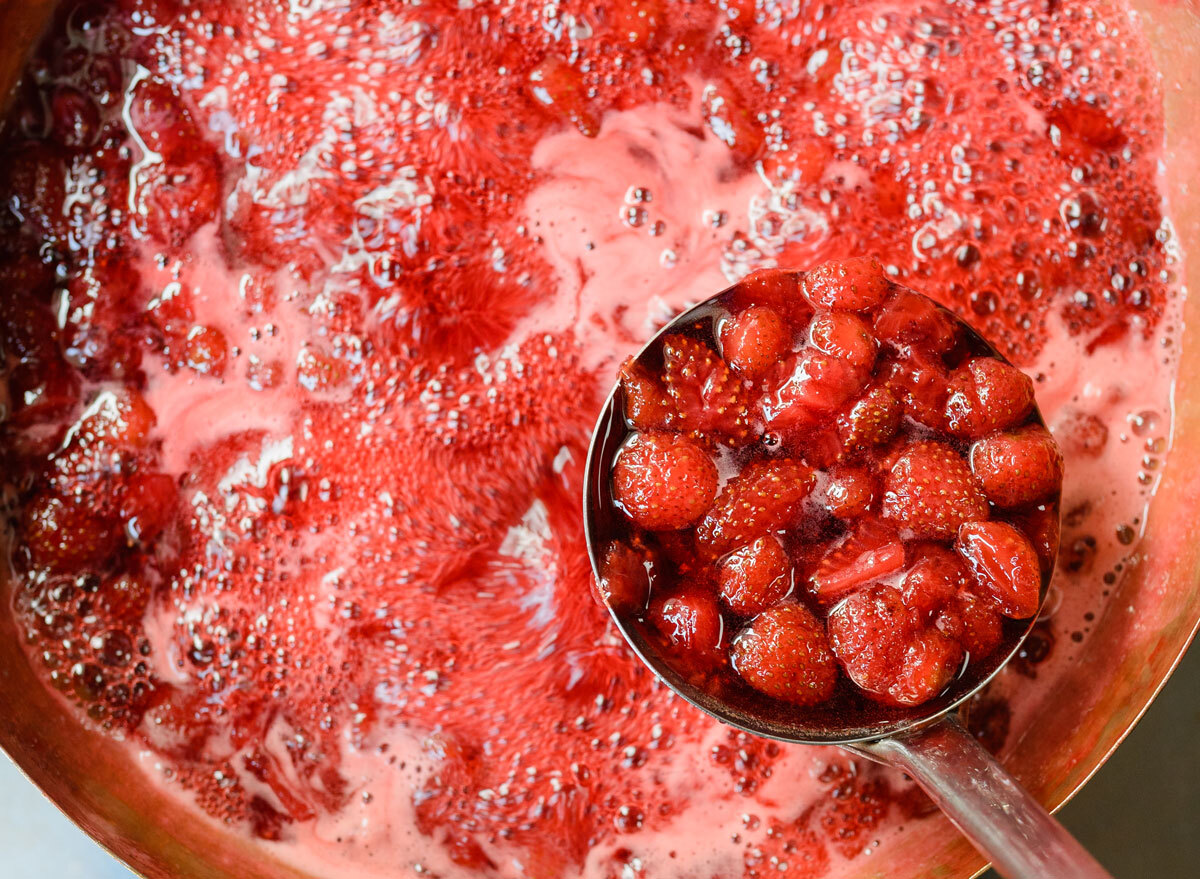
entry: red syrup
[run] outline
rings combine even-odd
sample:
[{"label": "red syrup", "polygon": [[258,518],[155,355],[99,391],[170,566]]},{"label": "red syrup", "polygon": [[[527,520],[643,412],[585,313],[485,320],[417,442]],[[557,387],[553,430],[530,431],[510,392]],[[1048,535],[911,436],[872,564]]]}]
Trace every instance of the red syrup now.
[{"label": "red syrup", "polygon": [[270,852],[332,875],[488,871],[503,875],[752,874],[834,872],[921,811],[902,781],[823,749],[789,749],[729,733],[669,695],[629,655],[591,595],[579,513],[583,454],[601,397],[620,363],[672,314],[753,270],[875,252],[892,280],[932,293],[1032,375],[1066,457],[1064,579],[1024,675],[994,685],[1008,726],[1019,730],[1076,640],[1068,636],[1123,556],[1165,448],[1175,261],[1155,170],[1162,125],[1154,70],[1123,6],[1111,4],[756,5],[736,3],[473,4],[129,2],[68,4],[32,59],[3,133],[0,269],[8,404],[2,448],[16,537],[8,602],[28,640],[30,661],[95,732],[124,740],[164,785],[236,831],[271,841]]}]

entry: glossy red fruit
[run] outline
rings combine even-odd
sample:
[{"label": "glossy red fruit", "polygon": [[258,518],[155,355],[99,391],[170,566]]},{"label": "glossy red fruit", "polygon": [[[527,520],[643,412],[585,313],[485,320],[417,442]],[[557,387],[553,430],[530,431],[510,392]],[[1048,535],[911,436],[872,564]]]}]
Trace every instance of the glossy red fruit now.
[{"label": "glossy red fruit", "polygon": [[548,55],[529,75],[528,92],[534,103],[550,113],[572,124],[585,136],[594,137],[599,133],[600,125],[599,118],[589,101],[579,72],[558,55]]},{"label": "glossy red fruit", "polygon": [[80,150],[91,146],[96,142],[100,129],[100,118],[99,111],[92,99],[78,90],[68,86],[57,86],[49,97],[51,130],[50,135],[53,140],[68,150]]},{"label": "glossy red fruit", "polygon": [[196,326],[188,334],[184,343],[184,361],[186,366],[198,373],[219,378],[223,375],[228,357],[228,347],[224,334],[212,327]]},{"label": "glossy red fruit", "polygon": [[728,483],[709,511],[697,525],[696,532],[699,545],[711,556],[718,556],[762,535],[778,531],[797,521],[803,515],[802,504],[815,483],[812,469],[795,459],[754,461]]},{"label": "glossy red fruit", "polygon": [[177,484],[171,476],[161,473],[139,471],[128,477],[124,487],[124,493],[118,508],[126,538],[144,545],[152,543],[162,532],[173,517],[179,497]]},{"label": "glossy red fruit", "polygon": [[893,530],[875,522],[867,521],[857,530],[833,545],[824,555],[809,579],[809,592],[823,605],[831,605],[846,595],[869,584],[902,570],[905,564],[905,549]]},{"label": "glossy red fruit", "polygon": [[723,358],[737,371],[750,377],[757,377],[776,365],[784,354],[789,351],[794,333],[780,314],[769,306],[752,306],[724,322],[721,327],[720,334]]},{"label": "glossy red fruit", "polygon": [[667,434],[643,434],[637,436],[619,452],[613,471],[614,500],[636,525],[649,530],[671,530],[686,527],[704,515],[712,503],[717,490],[718,478],[716,467],[706,451],[697,443],[686,438]]},{"label": "glossy red fruit", "polygon": [[1023,421],[1034,407],[1034,392],[1032,380],[1017,368],[992,357],[973,358],[950,375],[948,396],[945,409],[947,430],[960,437],[978,438],[994,431],[1009,428]]},{"label": "glossy red fruit", "polygon": [[809,337],[812,345],[821,351],[836,357],[864,375],[873,369],[879,345],[865,323],[855,315],[843,312],[817,312],[809,326]]},{"label": "glossy red fruit", "polygon": [[937,544],[928,544],[915,551],[918,558],[905,574],[900,586],[900,592],[906,606],[927,618],[931,616],[948,604],[960,591],[974,584],[960,557],[950,550]]},{"label": "glossy red fruit", "polygon": [[910,706],[924,703],[938,695],[951,682],[961,663],[963,648],[934,628],[923,625],[904,604],[899,593],[889,586],[876,586],[852,594],[831,611],[827,624],[833,651],[851,681],[873,699],[888,705]]},{"label": "glossy red fruit", "polygon": [[200,133],[181,96],[169,82],[153,76],[141,78],[131,90],[128,105],[129,119],[138,136],[150,151],[161,156],[170,156],[178,150],[187,150],[199,140]]},{"label": "glossy red fruit", "polygon": [[140,170],[137,191],[137,221],[140,228],[161,244],[179,245],[200,227],[216,218],[221,194],[220,167],[215,151],[201,140],[187,146],[180,146],[161,162],[150,164]]},{"label": "glossy red fruit", "polygon": [[775,269],[761,269],[750,273],[731,289],[731,307],[738,311],[757,306],[769,306],[793,326],[805,326],[812,315],[812,309],[800,293],[800,272]]},{"label": "glossy red fruit", "polygon": [[734,641],[731,651],[732,665],[741,677],[757,690],[778,700],[801,706],[817,705],[829,699],[836,687],[838,672],[824,627],[808,609],[796,603],[771,609],[759,615]]},{"label": "glossy red fruit", "polygon": [[946,636],[959,643],[969,656],[969,661],[976,662],[990,656],[1003,641],[1002,618],[992,603],[979,598],[969,591],[961,591],[949,599],[936,617],[935,626]]},{"label": "glossy red fruit", "polygon": [[650,570],[652,565],[645,556],[622,541],[612,541],[606,548],[600,562],[600,572],[597,585],[602,600],[619,613],[636,613],[645,608],[651,585]]},{"label": "glossy red fruit", "polygon": [[631,357],[623,365],[620,372],[620,380],[624,398],[624,411],[627,422],[635,429],[643,432],[667,429],[672,411],[672,403],[662,385]]},{"label": "glossy red fruit", "polygon": [[698,592],[686,592],[669,598],[652,601],[648,615],[651,624],[676,648],[687,653],[711,656],[721,649],[725,635],[723,618],[715,600]]},{"label": "glossy red fruit", "polygon": [[1063,455],[1050,433],[1040,425],[1029,425],[1013,431],[994,434],[976,442],[970,450],[971,467],[990,501],[1000,507],[1011,508],[1034,504],[1058,494],[1061,490],[1063,475]]},{"label": "glossy red fruit", "polygon": [[130,574],[123,574],[103,581],[96,595],[97,610],[104,620],[111,623],[131,625],[137,623],[142,619],[150,599],[150,589],[144,579]]},{"label": "glossy red fruit", "polygon": [[896,435],[903,413],[901,402],[891,390],[883,385],[872,388],[850,405],[838,418],[838,431],[846,452],[852,454],[865,451],[887,443]]},{"label": "glossy red fruit", "polygon": [[904,405],[904,414],[918,423],[939,431],[946,431],[946,400],[950,395],[950,378],[939,357],[932,357],[920,351],[910,351],[904,359],[893,361],[888,367],[887,384]]},{"label": "glossy red fruit", "polygon": [[861,391],[867,381],[864,373],[839,357],[808,348],[790,358],[785,366],[781,382],[771,391],[766,394],[761,402],[764,421],[775,430],[814,424],[828,417]]},{"label": "glossy red fruit", "polygon": [[930,441],[921,441],[909,445],[899,456],[884,478],[883,515],[900,527],[910,529],[917,538],[940,539],[953,539],[962,523],[986,519],[990,515],[986,498],[964,459],[948,444]]},{"label": "glossy red fruit", "polygon": [[1059,548],[1061,523],[1057,505],[1045,502],[1012,517],[1014,524],[1028,537],[1038,554],[1043,572],[1048,572],[1053,569]]},{"label": "glossy red fruit", "polygon": [[806,274],[803,279],[802,290],[804,296],[814,308],[850,311],[863,311],[879,305],[887,295],[889,283],[879,262],[874,257],[853,257],[848,259],[831,261],[819,266]]},{"label": "glossy red fruit", "polygon": [[670,335],[663,342],[664,382],[667,392],[675,407],[669,421],[673,429],[698,437],[706,436],[735,446],[751,440],[751,427],[744,383],[714,351],[701,341],[682,335]]},{"label": "glossy red fruit", "polygon": [[708,126],[717,139],[726,144],[737,159],[743,162],[753,161],[760,152],[765,139],[764,125],[756,119],[745,100],[729,82],[715,85],[707,85],[701,95],[701,108]]},{"label": "glossy red fruit", "polygon": [[995,601],[1002,614],[1017,619],[1023,619],[1033,616],[1040,606],[1041,566],[1037,553],[1026,536],[1012,525],[997,521],[965,523],[959,530],[955,546],[971,571],[979,594]]},{"label": "glossy red fruit", "polygon": [[609,6],[611,26],[615,37],[618,41],[634,46],[645,46],[654,42],[664,22],[665,16],[665,0],[620,0]]},{"label": "glossy red fruit", "polygon": [[870,471],[864,467],[838,466],[831,469],[821,495],[821,503],[830,514],[841,519],[856,519],[871,511],[876,498],[876,479]]},{"label": "glossy red fruit", "polygon": [[24,508],[22,521],[21,540],[29,552],[33,566],[59,573],[75,573],[81,570],[106,563],[116,552],[121,542],[121,536],[115,525],[99,516],[87,500],[74,497],[61,497],[47,492],[34,497]]},{"label": "glossy red fruit", "polygon": [[885,342],[898,349],[914,349],[937,355],[950,350],[958,340],[958,326],[953,316],[922,295],[908,289],[899,289],[893,293],[877,312],[874,321],[874,334],[881,342]]},{"label": "glossy red fruit", "polygon": [[13,366],[8,375],[8,391],[14,423],[25,427],[41,420],[71,412],[79,401],[80,393],[80,378],[77,372],[66,363],[56,351],[50,351],[44,359],[25,359]]},{"label": "glossy red fruit", "polygon": [[719,594],[725,605],[737,615],[752,616],[766,610],[779,602],[792,591],[794,574],[790,559],[776,537],[767,534],[732,552],[721,560],[718,574]]},{"label": "glossy red fruit", "polygon": [[102,392],[91,403],[74,436],[74,441],[89,446],[99,443],[105,443],[129,450],[135,450],[145,447],[149,442],[156,420],[156,415],[140,392],[127,386],[115,390]]}]

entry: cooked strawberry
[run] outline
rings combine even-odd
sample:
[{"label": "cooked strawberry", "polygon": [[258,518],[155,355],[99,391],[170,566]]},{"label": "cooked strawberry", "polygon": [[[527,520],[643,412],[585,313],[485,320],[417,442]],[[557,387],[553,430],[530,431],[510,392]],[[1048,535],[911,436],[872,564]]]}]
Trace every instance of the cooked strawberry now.
[{"label": "cooked strawberry", "polygon": [[1034,424],[1009,432],[994,434],[976,442],[970,450],[971,467],[990,501],[1000,507],[1011,508],[1037,503],[1061,491],[1063,475],[1063,456],[1052,436],[1043,426]]},{"label": "cooked strawberry", "polygon": [[879,346],[865,323],[855,315],[843,312],[817,312],[809,326],[809,336],[811,344],[822,352],[836,357],[866,376],[874,365]]},{"label": "cooked strawberry", "polygon": [[838,416],[838,426],[842,441],[848,453],[861,452],[889,442],[895,435],[899,427],[902,415],[902,405],[890,389],[884,386],[876,386],[858,399],[844,412]]},{"label": "cooked strawberry", "polygon": [[642,434],[637,436],[619,452],[613,471],[613,489],[615,502],[637,525],[648,530],[673,530],[692,524],[708,510],[716,493],[718,478],[716,467],[706,451],[697,443],[684,437],[665,434]]},{"label": "cooked strawberry", "polygon": [[765,139],[763,124],[758,121],[747,99],[739,93],[738,87],[730,81],[707,85],[701,93],[701,109],[711,131],[741,162],[750,163],[760,152]]},{"label": "cooked strawberry", "polygon": [[635,613],[644,609],[650,590],[650,574],[651,564],[647,558],[622,541],[612,541],[606,548],[600,563],[600,575],[597,582],[598,590],[603,601],[619,613]]},{"label": "cooked strawberry", "polygon": [[809,348],[793,356],[784,366],[782,381],[765,395],[761,402],[764,419],[771,429],[787,429],[816,423],[827,418],[847,401],[861,391],[866,382],[866,376],[843,359]]},{"label": "cooked strawberry", "polygon": [[1013,522],[1028,537],[1038,554],[1043,572],[1048,572],[1053,569],[1059,548],[1060,538],[1060,519],[1057,505],[1050,503],[1044,503],[1013,517]]},{"label": "cooked strawberry", "polygon": [[216,218],[219,210],[221,193],[220,164],[215,150],[202,140],[179,145],[164,161],[150,164],[140,169],[137,190],[137,210],[135,214],[139,227],[160,243],[178,245],[204,224]]},{"label": "cooked strawberry", "polygon": [[663,341],[664,381],[667,392],[675,407],[669,422],[672,428],[695,437],[713,435],[716,440],[735,445],[748,441],[752,436],[746,391],[742,379],[735,375],[713,350],[698,340],[682,335],[670,335]]},{"label": "cooked strawberry", "polygon": [[973,583],[961,559],[952,551],[936,544],[927,544],[914,551],[918,559],[905,574],[900,586],[900,591],[906,606],[928,618],[942,608],[961,591]]},{"label": "cooked strawberry", "polygon": [[1031,411],[1034,401],[1033,381],[1017,368],[994,358],[982,357],[973,359],[953,371],[949,381],[949,395],[945,404],[946,429],[959,437],[978,438],[994,431],[1011,427],[1021,422]]},{"label": "cooked strawberry", "polygon": [[913,612],[906,608],[899,593],[891,587],[880,585],[851,594],[830,613],[827,624],[833,652],[853,683],[874,699],[885,704],[901,706],[921,704],[938,695],[952,679],[961,662],[962,648],[934,628],[922,624]]},{"label": "cooked strawberry", "polygon": [[674,646],[690,653],[705,655],[715,654],[722,645],[724,637],[724,623],[716,601],[710,597],[694,590],[667,598],[652,601],[648,614],[651,624]]},{"label": "cooked strawberry", "polygon": [[905,357],[890,364],[887,382],[897,396],[903,403],[905,414],[919,423],[939,431],[946,429],[946,402],[950,392],[948,375],[940,359],[918,351],[911,351]]},{"label": "cooked strawberry", "polygon": [[888,343],[899,350],[918,349],[936,355],[951,350],[958,340],[958,329],[955,317],[924,296],[907,289],[897,289],[880,308],[874,319],[874,333],[879,340]]},{"label": "cooked strawberry", "polygon": [[856,531],[847,536],[828,550],[809,579],[809,591],[822,605],[829,605],[853,591],[902,569],[905,563],[904,545],[897,539],[894,530],[868,520]]},{"label": "cooked strawberry", "polygon": [[223,375],[228,356],[228,345],[222,332],[212,327],[196,326],[188,333],[183,347],[184,351],[183,364],[198,373],[219,378]]},{"label": "cooked strawberry", "polygon": [[857,519],[871,510],[876,497],[876,478],[870,471],[862,467],[838,466],[831,469],[821,495],[821,503],[831,515],[843,519]]},{"label": "cooked strawberry", "polygon": [[790,348],[793,334],[792,330],[778,312],[767,306],[751,306],[723,323],[719,333],[724,358],[736,371],[751,377],[759,376],[777,364],[779,360]]},{"label": "cooked strawberry", "polygon": [[911,529],[918,538],[952,539],[964,522],[987,519],[988,505],[982,491],[964,459],[948,444],[930,441],[912,443],[904,450],[885,476],[883,503],[883,515],[901,527]]},{"label": "cooked strawberry", "polygon": [[124,523],[124,528],[127,538],[146,544],[152,542],[164,529],[173,516],[179,495],[175,480],[166,474],[140,471],[131,475],[126,481],[124,494],[119,506],[119,514]]},{"label": "cooked strawberry", "polygon": [[48,569],[58,573],[79,573],[83,569],[103,564],[118,551],[122,537],[112,523],[101,517],[87,500],[74,497],[61,497],[47,492],[34,497],[24,508],[21,538],[30,555],[30,560],[35,567]]},{"label": "cooked strawberry", "polygon": [[811,612],[801,605],[791,604],[774,608],[759,615],[733,642],[730,658],[734,669],[755,689],[773,698],[796,705],[809,706],[822,703],[831,697],[837,684],[838,672],[824,628]]},{"label": "cooked strawberry", "polygon": [[776,537],[765,535],[729,554],[720,562],[718,578],[720,596],[729,609],[742,616],[753,616],[775,605],[793,590],[793,569],[789,557]]},{"label": "cooked strawberry", "polygon": [[1017,619],[1032,617],[1039,609],[1042,578],[1040,562],[1037,553],[1026,536],[1010,524],[996,521],[966,523],[959,529],[956,547],[972,572],[979,594],[995,600],[1002,614]]},{"label": "cooked strawberry", "polygon": [[134,450],[144,447],[149,441],[151,432],[156,422],[156,416],[141,393],[134,389],[124,387],[117,390],[103,392],[92,402],[74,434],[75,441],[88,446],[98,443],[105,443],[126,449]]},{"label": "cooked strawberry", "polygon": [[618,41],[634,45],[643,45],[653,42],[659,31],[665,17],[665,0],[621,0],[611,7],[610,23],[615,37]]},{"label": "cooked strawberry", "polygon": [[816,482],[812,470],[802,463],[791,459],[761,460],[753,462],[727,484],[712,507],[696,527],[697,538],[701,546],[712,556],[718,556],[762,535],[784,529],[796,521],[802,513],[801,505]]},{"label": "cooked strawberry", "polygon": [[592,107],[580,73],[565,60],[557,55],[549,55],[530,73],[527,91],[534,104],[547,112],[573,124],[584,136],[593,137],[599,133],[599,119]]},{"label": "cooked strawberry", "polygon": [[935,624],[939,631],[959,643],[969,656],[969,661],[973,662],[984,659],[991,655],[1003,640],[1002,620],[993,603],[979,598],[969,591],[963,590],[948,600],[945,606],[937,615]]},{"label": "cooked strawberry", "polygon": [[150,589],[144,579],[128,574],[123,574],[101,583],[96,595],[97,608],[105,618],[117,623],[133,624],[141,619],[149,603]]},{"label": "cooked strawberry", "polygon": [[760,269],[749,274],[731,289],[731,307],[740,310],[761,305],[770,307],[794,326],[804,326],[811,316],[811,309],[800,293],[799,272],[774,269]]},{"label": "cooked strawberry", "polygon": [[854,311],[861,311],[872,308],[882,302],[888,291],[889,283],[879,262],[872,257],[855,257],[847,259],[831,261],[819,266],[806,274],[803,279],[802,290],[804,296],[814,308]]}]

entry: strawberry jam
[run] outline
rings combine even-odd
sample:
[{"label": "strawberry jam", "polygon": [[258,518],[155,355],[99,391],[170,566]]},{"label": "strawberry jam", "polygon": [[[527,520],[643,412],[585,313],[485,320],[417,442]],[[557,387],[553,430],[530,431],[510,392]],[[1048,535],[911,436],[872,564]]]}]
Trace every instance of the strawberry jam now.
[{"label": "strawberry jam", "polygon": [[[29,61],[0,135],[0,358],[6,392],[0,438],[11,563],[1,594],[33,666],[69,715],[129,758],[129,772],[279,859],[325,877],[840,876],[880,870],[899,838],[920,852],[948,834],[902,778],[831,749],[787,747],[730,732],[672,695],[635,660],[593,597],[580,509],[585,448],[612,375],[670,316],[755,271],[876,253],[887,275],[846,289],[834,270],[809,290],[823,313],[805,364],[767,400],[711,407],[747,382],[774,381],[804,322],[766,288],[726,327],[672,341],[680,376],[724,350],[733,379],[664,388],[687,407],[665,410],[657,372],[625,378],[632,418],[687,417],[629,461],[628,471],[670,469],[693,496],[645,487],[630,508],[705,535],[714,568],[701,588],[664,590],[632,544],[608,552],[610,601],[653,604],[663,631],[691,649],[727,648],[735,625],[771,613],[736,665],[764,691],[849,694],[845,667],[816,660],[783,677],[761,655],[803,656],[821,634],[815,623],[827,612],[804,589],[844,596],[848,647],[886,613],[923,614],[906,638],[928,661],[874,688],[904,696],[955,653],[981,655],[1029,611],[1029,590],[988,558],[1012,526],[1044,556],[1059,539],[1057,519],[1028,497],[1041,483],[1007,478],[1054,456],[1042,432],[992,426],[1020,409],[1027,386],[966,360],[939,320],[914,323],[891,298],[900,283],[936,296],[1028,375],[1065,461],[1060,564],[1025,652],[988,686],[988,743],[1008,749],[1062,707],[1062,674],[1091,647],[1088,622],[1110,611],[1107,590],[1136,564],[1144,511],[1167,453],[1181,258],[1158,182],[1163,102],[1147,46],[1121,1],[956,3],[597,0],[589,2],[66,0]],[[802,506],[825,528],[814,548],[877,519],[884,537],[822,572],[774,532],[729,516],[708,518],[769,415],[786,484],[746,467],[739,489],[763,517]],[[925,502],[921,479],[951,459],[977,529],[952,546],[953,512]],[[937,353],[888,378],[879,365],[916,342]],[[887,536],[902,517],[926,545],[921,558]],[[814,411],[828,447],[797,450]],[[881,478],[880,445],[912,438]],[[653,530],[672,565],[696,555]],[[852,295],[847,318],[824,297]],[[879,664],[857,649],[867,681]]]},{"label": "strawberry jam", "polygon": [[1037,611],[1058,547],[1036,549],[1024,511],[1058,521],[1063,458],[1034,405],[1033,383],[947,310],[887,278],[878,261],[861,257],[827,263],[807,273],[762,269],[686,318],[623,368],[618,405],[629,432],[611,462],[611,489],[602,495],[597,538],[605,545],[598,573],[604,599],[690,685],[731,704],[739,715],[791,713],[793,728],[870,729],[895,715],[885,710],[947,704],[993,671]]}]

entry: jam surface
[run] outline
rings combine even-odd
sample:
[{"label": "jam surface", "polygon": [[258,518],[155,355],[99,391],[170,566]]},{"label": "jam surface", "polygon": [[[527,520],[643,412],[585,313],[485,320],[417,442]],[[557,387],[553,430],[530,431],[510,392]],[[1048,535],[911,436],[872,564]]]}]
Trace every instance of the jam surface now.
[{"label": "jam surface", "polygon": [[591,595],[580,513],[583,457],[595,416],[620,363],[674,314],[754,270],[875,253],[892,279],[937,296],[1029,374],[1065,459],[1061,566],[1031,641],[970,712],[981,737],[997,750],[1036,719],[1056,670],[1087,646],[1087,627],[1126,565],[1168,441],[1178,259],[1157,181],[1162,122],[1156,74],[1127,9],[1113,2],[863,3],[616,1],[568,3],[115,0],[66,5],[28,65],[0,145],[0,330],[8,395],[1,446],[13,539],[5,607],[17,616],[32,663],[95,734],[120,738],[154,780],[276,856],[320,875],[685,876],[852,875],[931,811],[906,781],[833,749],[790,748],[729,732],[668,694],[632,657]]},{"label": "jam surface", "polygon": [[907,287],[889,281],[876,259],[858,257],[824,263],[807,272],[762,269],[680,318],[622,367],[613,423],[596,428],[603,440],[590,451],[599,493],[585,500],[601,597],[621,622],[692,694],[703,693],[777,736],[829,742],[932,713],[962,697],[1002,663],[1037,613],[1058,551],[1062,455],[1035,408],[1033,382],[948,311]]}]

